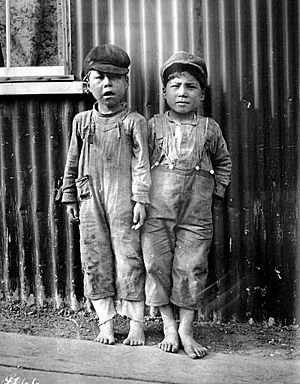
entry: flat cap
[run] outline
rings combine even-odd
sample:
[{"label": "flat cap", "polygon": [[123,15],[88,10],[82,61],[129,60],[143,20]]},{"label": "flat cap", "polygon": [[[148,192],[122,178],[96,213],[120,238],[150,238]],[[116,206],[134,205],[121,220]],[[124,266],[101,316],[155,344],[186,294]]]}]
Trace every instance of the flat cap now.
[{"label": "flat cap", "polygon": [[202,87],[205,88],[207,87],[207,68],[204,59],[191,53],[183,51],[174,54],[167,60],[165,62],[162,66],[160,71],[161,79],[164,85],[166,84],[167,78],[171,73],[175,71],[182,70],[190,68]]},{"label": "flat cap", "polygon": [[128,55],[124,50],[117,46],[112,44],[105,44],[94,47],[90,50],[84,60],[83,67],[83,74],[84,76],[92,69],[107,73],[118,74],[127,74],[129,71],[130,59]]}]

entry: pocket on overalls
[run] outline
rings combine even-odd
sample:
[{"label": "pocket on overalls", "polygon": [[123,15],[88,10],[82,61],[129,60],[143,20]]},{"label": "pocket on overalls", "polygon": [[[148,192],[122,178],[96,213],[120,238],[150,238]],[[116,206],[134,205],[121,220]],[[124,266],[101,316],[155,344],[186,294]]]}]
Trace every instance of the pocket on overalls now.
[{"label": "pocket on overalls", "polygon": [[79,178],[75,180],[77,191],[77,193],[79,201],[82,201],[90,199],[92,196],[90,189],[89,180],[89,176],[87,175],[84,176]]}]

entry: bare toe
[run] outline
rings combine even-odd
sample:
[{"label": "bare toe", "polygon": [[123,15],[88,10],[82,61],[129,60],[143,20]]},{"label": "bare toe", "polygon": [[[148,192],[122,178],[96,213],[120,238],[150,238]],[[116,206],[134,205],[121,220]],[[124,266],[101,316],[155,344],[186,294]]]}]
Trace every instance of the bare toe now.
[{"label": "bare toe", "polygon": [[169,334],[165,336],[165,337],[158,345],[159,348],[166,352],[177,353],[179,349],[179,340],[177,332],[173,334]]},{"label": "bare toe", "polygon": [[127,337],[123,342],[123,344],[131,346],[138,346],[145,345],[145,336],[143,327],[143,323],[137,321],[131,320],[130,323],[130,329],[129,333]]},{"label": "bare toe", "polygon": [[192,346],[188,346],[184,348],[185,353],[191,358],[193,359],[197,359],[198,356],[197,355],[195,352],[193,347]]},{"label": "bare toe", "polygon": [[114,337],[103,337],[100,332],[98,336],[96,337],[95,341],[99,342],[103,344],[107,344],[112,345],[116,342],[115,341]]},{"label": "bare toe", "polygon": [[113,345],[115,342],[113,327],[113,320],[110,320],[105,323],[99,326],[100,330],[100,332],[96,338],[95,341],[105,344]]},{"label": "bare toe", "polygon": [[185,352],[190,358],[194,359],[203,358],[207,353],[207,349],[195,341],[192,336],[188,335],[181,334],[180,336],[183,347]]},{"label": "bare toe", "polygon": [[200,349],[199,347],[195,348],[195,352],[197,356],[197,357],[202,358],[207,355],[207,349],[204,347],[200,345]]}]

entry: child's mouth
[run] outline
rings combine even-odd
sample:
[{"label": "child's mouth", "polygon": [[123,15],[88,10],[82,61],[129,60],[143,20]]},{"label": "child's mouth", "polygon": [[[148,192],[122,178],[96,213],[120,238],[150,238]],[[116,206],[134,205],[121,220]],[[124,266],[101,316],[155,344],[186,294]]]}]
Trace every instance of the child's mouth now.
[{"label": "child's mouth", "polygon": [[104,93],[103,96],[104,97],[110,97],[114,96],[114,93],[112,91],[108,91]]}]

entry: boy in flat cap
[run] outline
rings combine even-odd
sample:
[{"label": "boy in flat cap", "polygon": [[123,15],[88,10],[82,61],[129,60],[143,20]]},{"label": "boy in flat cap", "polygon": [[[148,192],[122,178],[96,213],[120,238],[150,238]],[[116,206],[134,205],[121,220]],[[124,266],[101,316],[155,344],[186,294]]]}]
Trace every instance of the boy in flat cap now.
[{"label": "boy in flat cap", "polygon": [[64,173],[62,202],[67,205],[67,212],[71,221],[79,223],[81,260],[84,274],[84,292],[86,297],[90,299],[99,318],[100,332],[96,340],[106,344],[114,344],[113,318],[116,314],[115,297],[119,299],[121,304],[119,313],[130,318],[130,331],[123,343],[129,345],[143,345],[145,341],[143,326],[144,314],[144,283],[145,277],[140,240],[140,229],[145,219],[145,204],[149,202],[150,171],[147,144],[147,126],[145,118],[136,112],[131,112],[123,101],[128,85],[128,75],[130,59],[125,51],[115,45],[107,44],[94,47],[87,55],[84,61],[84,74],[90,91],[96,99],[93,109],[79,113],[74,117],[72,135]]},{"label": "boy in flat cap", "polygon": [[[161,77],[163,85],[163,94],[169,110],[162,115],[156,115],[150,119],[148,126],[148,136],[152,183],[150,194],[151,203],[147,209],[147,218],[142,231],[142,244],[146,273],[146,305],[159,307],[164,325],[164,339],[158,345],[164,352],[178,352],[180,341],[187,355],[194,359],[204,357],[207,352],[206,348],[197,343],[193,337],[193,323],[195,311],[200,308],[207,278],[208,256],[213,234],[212,211],[212,203],[213,195],[223,198],[226,187],[230,182],[231,161],[223,135],[218,125],[213,119],[200,116],[197,111],[204,97],[204,91],[207,84],[207,69],[203,59],[190,53],[181,51],[170,57],[161,68]],[[174,318],[172,305],[179,307],[180,322],[178,328]]]}]

